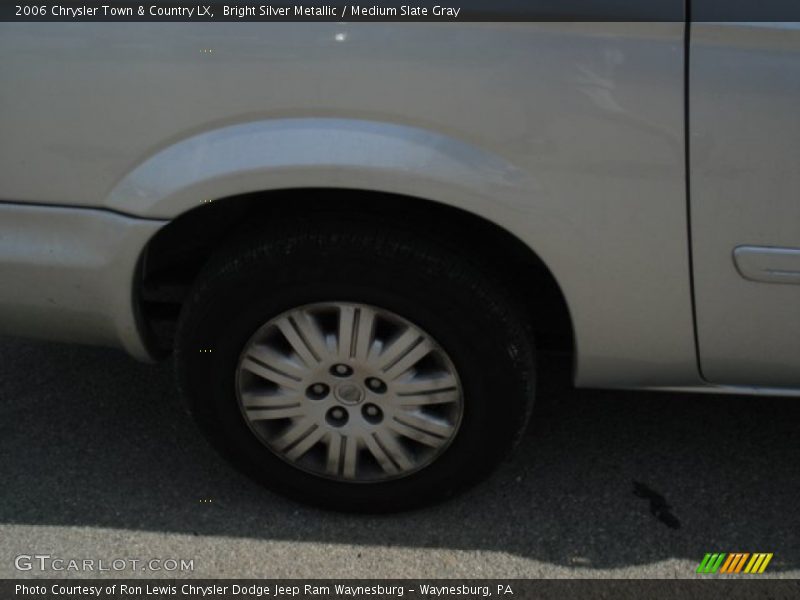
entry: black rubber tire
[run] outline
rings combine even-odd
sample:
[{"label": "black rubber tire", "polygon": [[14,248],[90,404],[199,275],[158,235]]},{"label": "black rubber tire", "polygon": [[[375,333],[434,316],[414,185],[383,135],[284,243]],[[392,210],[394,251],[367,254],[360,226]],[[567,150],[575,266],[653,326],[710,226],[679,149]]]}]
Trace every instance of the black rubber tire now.
[{"label": "black rubber tire", "polygon": [[[410,232],[398,225],[341,219],[337,222],[329,218],[306,221],[274,223],[254,236],[223,248],[202,270],[182,310],[176,337],[175,356],[179,385],[191,412],[212,444],[233,463],[271,489],[299,500],[338,510],[376,512],[408,509],[444,499],[484,478],[507,455],[523,433],[532,407],[534,384],[534,351],[524,314],[513,296],[492,276],[488,266],[470,261],[430,236]],[[255,437],[242,416],[236,400],[235,371],[238,358],[249,337],[268,320],[291,308],[324,300],[361,302],[388,309],[426,330],[448,353],[460,376],[464,395],[464,414],[457,435],[441,456],[430,465],[404,478],[374,483],[346,483],[318,477],[296,468],[274,454]]]}]

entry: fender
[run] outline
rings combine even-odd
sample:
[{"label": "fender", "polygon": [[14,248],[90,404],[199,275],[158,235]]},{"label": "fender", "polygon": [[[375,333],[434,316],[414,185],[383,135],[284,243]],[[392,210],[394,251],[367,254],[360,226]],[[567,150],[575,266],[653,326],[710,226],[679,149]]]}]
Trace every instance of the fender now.
[{"label": "fender", "polygon": [[[653,203],[645,212],[634,197],[629,200],[598,191],[590,203],[524,169],[503,156],[441,133],[399,124],[351,119],[290,118],[264,120],[222,127],[186,138],[158,151],[127,174],[114,187],[105,203],[108,208],[151,219],[172,219],[202,203],[245,193],[308,187],[363,189],[420,197],[469,211],[502,227],[528,245],[551,270],[567,301],[576,337],[576,383],[610,388],[621,382],[639,385],[698,385],[689,302],[688,264],[674,261],[686,253],[686,230],[683,210],[674,202]],[[639,282],[633,294],[630,282]]]},{"label": "fender", "polygon": [[[530,247],[551,270],[567,301],[576,337],[577,384],[600,387],[700,386],[696,360],[688,249],[684,95],[685,58],[683,22],[589,22],[554,23],[463,23],[456,28],[407,23],[401,37],[396,27],[371,24],[269,24],[269,35],[242,35],[238,23],[165,24],[150,31],[124,23],[115,28],[114,43],[90,45],[102,60],[87,60],[86,39],[106,39],[100,24],[80,24],[67,36],[57,24],[36,24],[36,34],[20,23],[1,28],[0,47],[7,50],[6,73],[37,75],[14,78],[0,122],[3,142],[0,146],[0,201],[116,211],[134,227],[149,221],[147,232],[205,202],[243,193],[303,187],[354,188],[415,196],[466,210],[502,227]],[[226,51],[207,55],[198,45],[211,28],[225,40]],[[125,109],[98,111],[87,91]],[[60,222],[40,219],[42,237]],[[60,239],[74,241],[75,227],[57,231]],[[109,277],[107,293],[120,284]]]},{"label": "fender", "polygon": [[451,137],[414,127],[353,119],[298,118],[266,120],[234,125],[201,133],[162,149],[128,173],[112,190],[105,204],[108,208],[148,218],[172,218],[205,202],[244,193],[306,187],[331,187],[369,190],[413,195],[461,207],[495,221],[525,208],[527,194],[538,187],[535,180],[503,158]]}]

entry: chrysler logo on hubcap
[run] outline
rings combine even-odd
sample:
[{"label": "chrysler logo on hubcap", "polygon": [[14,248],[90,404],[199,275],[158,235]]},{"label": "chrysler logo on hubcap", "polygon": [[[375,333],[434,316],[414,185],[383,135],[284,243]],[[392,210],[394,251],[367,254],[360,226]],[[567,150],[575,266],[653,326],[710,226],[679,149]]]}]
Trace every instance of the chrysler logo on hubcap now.
[{"label": "chrysler logo on hubcap", "polygon": [[364,393],[358,385],[351,383],[343,383],[336,387],[335,394],[339,401],[345,404],[352,405],[360,403],[364,397]]}]

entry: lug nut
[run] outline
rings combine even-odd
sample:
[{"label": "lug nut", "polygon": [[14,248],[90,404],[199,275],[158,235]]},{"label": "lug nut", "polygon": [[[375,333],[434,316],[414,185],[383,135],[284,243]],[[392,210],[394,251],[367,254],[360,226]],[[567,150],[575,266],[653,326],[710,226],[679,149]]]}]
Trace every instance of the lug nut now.
[{"label": "lug nut", "polygon": [[310,398],[316,400],[320,400],[326,397],[331,389],[326,384],[322,383],[315,383],[308,387],[306,391],[306,395]]},{"label": "lug nut", "polygon": [[326,421],[331,425],[336,427],[340,427],[347,423],[348,417],[348,413],[344,408],[336,406],[332,408],[327,412],[326,417]]},{"label": "lug nut", "polygon": [[335,375],[341,377],[345,377],[349,376],[353,373],[353,369],[349,366],[345,364],[336,364],[331,367],[331,372]]},{"label": "lug nut", "polygon": [[385,383],[379,379],[374,377],[371,377],[366,380],[366,384],[368,388],[372,391],[376,393],[383,393],[386,391],[387,387]]},{"label": "lug nut", "polygon": [[362,412],[364,419],[370,423],[375,424],[381,421],[383,417],[382,411],[377,405],[373,404],[367,404],[363,406]]}]

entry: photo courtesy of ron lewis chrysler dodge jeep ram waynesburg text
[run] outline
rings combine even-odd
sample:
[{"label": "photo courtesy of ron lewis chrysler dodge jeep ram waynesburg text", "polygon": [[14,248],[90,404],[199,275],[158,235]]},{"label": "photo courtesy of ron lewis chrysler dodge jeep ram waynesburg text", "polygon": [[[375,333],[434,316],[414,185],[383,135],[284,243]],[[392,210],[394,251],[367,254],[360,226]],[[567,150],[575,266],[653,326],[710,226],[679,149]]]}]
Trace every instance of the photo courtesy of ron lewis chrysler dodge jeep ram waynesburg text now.
[{"label": "photo courtesy of ron lewis chrysler dodge jeep ram waynesburg text", "polygon": [[631,21],[614,22],[204,23],[1,23],[0,33],[0,333],[123,348],[139,361],[174,360],[181,393],[203,431],[226,458],[270,487],[305,501],[348,510],[390,510],[434,502],[482,479],[511,450],[529,421],[540,353],[552,347],[571,353],[575,386],[794,395],[800,393],[800,32],[797,23]]}]

